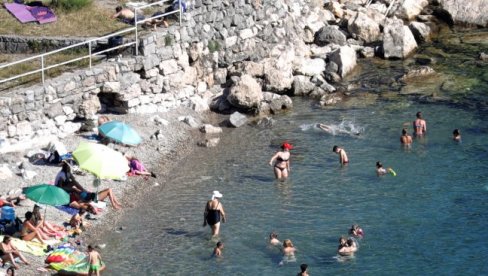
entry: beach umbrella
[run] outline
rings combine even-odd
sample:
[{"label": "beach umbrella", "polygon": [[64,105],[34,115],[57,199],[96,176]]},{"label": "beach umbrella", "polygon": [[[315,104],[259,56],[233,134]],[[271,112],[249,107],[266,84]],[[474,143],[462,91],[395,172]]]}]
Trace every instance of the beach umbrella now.
[{"label": "beach umbrella", "polygon": [[78,164],[80,168],[89,172],[101,179],[119,179],[129,171],[128,161],[121,153],[109,148],[106,146],[101,144],[82,142],[72,154],[74,159]]},{"label": "beach umbrella", "polygon": [[100,133],[104,136],[117,142],[124,144],[131,145],[135,145],[140,144],[142,140],[138,133],[134,129],[128,125],[122,122],[118,121],[110,121],[103,124],[98,128]]},{"label": "beach umbrella", "polygon": [[23,192],[27,198],[32,200],[37,203],[46,205],[55,206],[65,205],[70,203],[70,198],[68,193],[61,188],[53,185],[47,184],[40,184],[30,187],[24,188]]}]

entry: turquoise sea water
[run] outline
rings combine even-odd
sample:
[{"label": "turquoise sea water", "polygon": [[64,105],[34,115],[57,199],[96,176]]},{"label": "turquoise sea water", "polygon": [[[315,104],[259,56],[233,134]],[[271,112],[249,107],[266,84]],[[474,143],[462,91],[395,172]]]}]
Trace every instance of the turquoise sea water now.
[{"label": "turquoise sea water", "polygon": [[[418,104],[404,100],[397,102],[378,101],[375,105],[364,108],[323,109],[306,100],[295,99],[295,111],[276,117],[276,125],[269,130],[250,126],[237,129],[229,129],[217,148],[199,150],[176,171],[140,203],[141,208],[130,210],[122,224],[127,228],[121,233],[108,233],[103,237],[108,243],[104,259],[110,264],[108,275],[247,275],[293,275],[298,272],[300,263],[309,263],[311,275],[333,275],[358,273],[362,275],[479,275],[488,273],[485,259],[488,254],[486,235],[488,227],[488,137],[487,110],[468,111],[454,106]],[[210,229],[201,227],[204,206],[214,189],[224,194],[222,201],[228,215],[228,223],[222,225],[221,240],[226,244],[222,261],[210,258],[215,241],[210,240]],[[275,181],[268,161],[283,139],[293,143],[291,178],[283,183]],[[337,240],[354,223],[360,223],[366,234],[354,259],[341,262],[336,259]],[[428,123],[428,135],[423,141],[415,140],[411,150],[404,150],[398,142],[403,123],[412,121],[420,109]],[[267,237],[272,230],[278,232],[280,240],[290,238],[298,249],[297,262],[279,266],[280,253],[265,246]],[[336,124],[345,120],[365,130],[359,137],[344,135],[332,136],[313,127],[318,122]],[[333,144],[345,147],[351,161],[349,166],[342,168],[332,150]],[[396,170],[397,176],[376,177],[374,167],[377,160]],[[453,128],[461,128],[463,140],[459,145],[450,139]]]},{"label": "turquoise sea water", "polygon": [[[320,108],[313,100],[294,98],[294,110],[272,117],[277,121],[272,128],[261,128],[251,125],[236,129],[226,129],[217,148],[200,148],[165,179],[138,203],[139,207],[128,210],[124,219],[114,227],[125,226],[124,231],[103,233],[101,239],[108,244],[102,253],[108,265],[107,275],[296,275],[302,262],[309,264],[310,275],[488,275],[488,245],[486,238],[488,227],[488,137],[487,64],[475,60],[480,49],[488,49],[485,40],[471,45],[468,37],[463,39],[464,45],[449,45],[450,41],[459,37],[455,34],[449,36],[444,44],[434,44],[420,49],[419,53],[435,57],[432,66],[441,75],[427,80],[418,80],[400,91],[404,96],[398,96],[398,86],[391,85],[391,79],[400,76],[413,60],[402,62],[361,62],[361,71],[349,79],[352,83],[362,82],[356,92],[359,96],[333,108]],[[225,245],[222,260],[210,258],[216,240],[210,239],[210,229],[202,227],[204,206],[214,189],[224,194],[222,201],[229,221],[222,225],[221,239]],[[285,139],[293,144],[291,177],[285,182],[276,182],[268,161]],[[354,222],[360,224],[366,233],[355,258],[343,260],[336,257],[337,241]],[[399,142],[402,126],[407,121],[410,130],[417,111],[422,111],[427,122],[428,134],[423,140],[416,139],[410,151],[402,148]],[[297,248],[296,262],[279,266],[281,253],[265,244],[270,231],[277,231],[280,240],[291,239]],[[361,135],[330,135],[314,127],[317,123],[352,126],[362,131]],[[352,163],[342,168],[331,148],[335,145],[344,146]],[[374,164],[378,160],[397,171],[397,176],[376,177]],[[452,132],[456,127],[462,131],[462,143],[451,141]],[[372,92],[369,96],[363,95],[364,91]]]}]

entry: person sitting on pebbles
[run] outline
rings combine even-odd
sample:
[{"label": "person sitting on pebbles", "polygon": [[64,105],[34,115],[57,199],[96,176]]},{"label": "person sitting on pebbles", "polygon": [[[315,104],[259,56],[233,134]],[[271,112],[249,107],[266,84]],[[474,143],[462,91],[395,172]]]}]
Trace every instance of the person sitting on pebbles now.
[{"label": "person sitting on pebbles", "polygon": [[131,155],[126,153],[124,155],[128,161],[129,166],[130,170],[128,173],[129,176],[139,175],[146,176],[150,176],[154,178],[157,178],[156,173],[147,171],[143,164],[136,158],[135,157]]}]

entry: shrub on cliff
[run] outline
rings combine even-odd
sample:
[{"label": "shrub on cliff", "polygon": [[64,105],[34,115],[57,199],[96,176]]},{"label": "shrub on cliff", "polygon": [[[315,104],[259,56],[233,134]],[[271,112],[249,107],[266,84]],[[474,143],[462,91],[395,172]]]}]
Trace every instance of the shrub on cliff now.
[{"label": "shrub on cliff", "polygon": [[54,6],[67,12],[76,11],[88,6],[92,4],[92,0],[53,0],[52,3]]}]

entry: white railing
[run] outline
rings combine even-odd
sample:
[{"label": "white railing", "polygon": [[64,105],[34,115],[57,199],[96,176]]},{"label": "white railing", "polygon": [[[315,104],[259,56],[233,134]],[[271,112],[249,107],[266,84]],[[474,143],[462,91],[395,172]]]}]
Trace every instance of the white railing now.
[{"label": "white railing", "polygon": [[[182,7],[181,0],[178,0],[179,9],[175,10],[155,16],[150,17],[139,21],[136,14],[140,14],[140,11],[149,7],[162,4],[169,1],[173,2],[173,0],[162,0],[157,2],[134,8],[134,27],[127,28],[122,30],[105,36],[92,39],[78,43],[59,49],[20,60],[2,65],[0,65],[0,70],[18,65],[19,64],[36,60],[40,60],[40,68],[33,70],[4,79],[0,79],[0,84],[8,82],[19,78],[38,73],[41,73],[42,84],[45,84],[45,79],[46,71],[53,68],[76,62],[85,59],[89,59],[89,67],[92,68],[92,61],[93,57],[104,54],[104,53],[134,45],[135,47],[135,54],[138,55],[139,41],[138,30],[138,26],[150,21],[164,17],[172,14],[179,13],[179,23],[181,28],[182,20]],[[88,46],[88,54],[83,56],[72,59],[47,66],[45,64],[46,57],[71,49],[84,46]],[[130,32],[135,32],[135,41],[129,42],[99,51],[95,52],[92,51],[92,43],[108,39],[108,38],[118,36]]]}]

